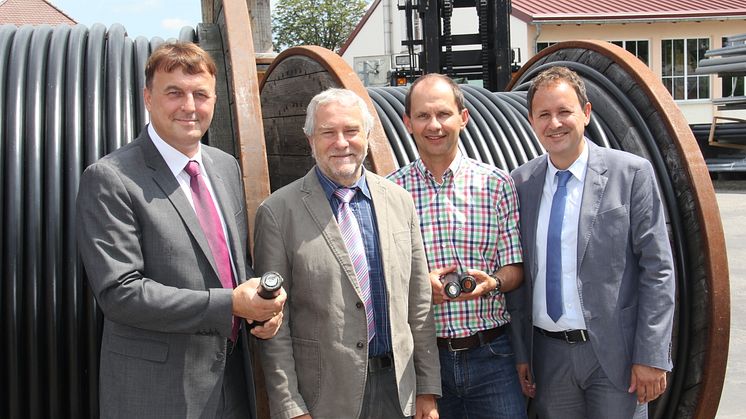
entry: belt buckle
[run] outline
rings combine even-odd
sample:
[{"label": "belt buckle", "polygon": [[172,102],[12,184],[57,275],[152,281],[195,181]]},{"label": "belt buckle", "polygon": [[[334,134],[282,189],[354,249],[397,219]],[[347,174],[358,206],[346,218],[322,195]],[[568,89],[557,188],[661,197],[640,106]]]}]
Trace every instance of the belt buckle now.
[{"label": "belt buckle", "polygon": [[588,339],[587,331],[582,329],[577,331],[580,333],[580,339],[578,340],[570,340],[568,331],[563,331],[563,333],[565,340],[568,344],[575,344],[579,342],[586,342],[590,339]]},{"label": "belt buckle", "polygon": [[453,348],[452,344],[453,338],[448,338],[447,343],[448,341],[448,347],[449,351],[454,352],[459,352],[464,351],[469,349],[468,347],[458,348]]}]

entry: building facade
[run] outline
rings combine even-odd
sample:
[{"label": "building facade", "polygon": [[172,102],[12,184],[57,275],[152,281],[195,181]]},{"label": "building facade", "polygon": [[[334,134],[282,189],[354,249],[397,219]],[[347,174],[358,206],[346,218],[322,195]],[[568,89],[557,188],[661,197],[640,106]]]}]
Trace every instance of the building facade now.
[{"label": "building facade", "polygon": [[[613,2],[609,0],[589,0],[581,2],[576,0],[513,0],[510,21],[511,47],[520,58],[517,62],[520,66],[542,49],[557,42],[582,39],[594,39],[612,42],[630,51],[647,64],[669,90],[690,124],[711,123],[713,114],[712,99],[732,95],[741,97],[744,93],[744,77],[722,79],[715,75],[694,75],[697,64],[707,50],[721,48],[726,37],[746,32],[746,0],[684,0],[676,2],[653,0],[645,2]],[[374,0],[367,13],[339,53],[370,86],[387,81],[381,74],[396,66],[396,56],[407,53],[401,42],[406,39],[406,23],[403,12],[398,10],[396,0]],[[452,34],[477,33],[477,17],[475,9],[454,9],[452,21]],[[746,118],[746,111],[733,111],[736,117]],[[415,18],[415,38],[421,38]]]}]

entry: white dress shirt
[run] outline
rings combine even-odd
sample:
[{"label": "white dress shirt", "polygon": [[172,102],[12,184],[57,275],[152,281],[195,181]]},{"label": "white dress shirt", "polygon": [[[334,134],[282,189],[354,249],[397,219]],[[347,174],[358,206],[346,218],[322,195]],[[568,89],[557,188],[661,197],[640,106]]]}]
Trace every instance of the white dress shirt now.
[{"label": "white dress shirt", "polygon": [[584,145],[582,153],[568,169],[573,174],[567,184],[567,197],[561,233],[562,251],[562,283],[563,313],[556,323],[547,315],[546,296],[546,264],[548,227],[553,197],[558,182],[556,174],[558,170],[547,157],[548,167],[546,173],[537,222],[536,237],[536,253],[538,264],[538,269],[533,291],[533,321],[535,326],[550,331],[558,331],[578,329],[586,329],[585,321],[583,317],[577,273],[577,258],[578,226],[583,192],[583,188],[589,154],[587,145]]},{"label": "white dress shirt", "polygon": [[[181,189],[184,193],[193,209],[194,209],[194,204],[190,185],[191,179],[190,175],[184,170],[186,165],[190,160],[194,160],[198,162],[200,167],[200,172],[212,198],[222,226],[224,237],[228,240],[228,232],[221,208],[220,203],[217,199],[210,180],[210,176],[203,163],[201,156],[201,143],[196,154],[191,159],[163,140],[157,133],[151,123],[148,126],[148,133],[152,141],[178,182]],[[232,270],[235,278],[236,274],[230,243],[226,243],[230,258]]]}]

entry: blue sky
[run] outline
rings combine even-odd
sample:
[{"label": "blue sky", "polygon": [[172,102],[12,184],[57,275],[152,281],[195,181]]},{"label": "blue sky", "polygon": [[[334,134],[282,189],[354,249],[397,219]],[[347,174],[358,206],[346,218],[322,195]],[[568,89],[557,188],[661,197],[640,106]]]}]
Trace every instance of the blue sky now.
[{"label": "blue sky", "polygon": [[46,0],[53,4],[79,23],[84,24],[90,27],[93,23],[101,23],[108,27],[115,23],[122,23],[130,37],[144,36],[150,38],[157,36],[165,39],[178,37],[180,29],[184,26],[194,27],[202,21],[200,0]]}]

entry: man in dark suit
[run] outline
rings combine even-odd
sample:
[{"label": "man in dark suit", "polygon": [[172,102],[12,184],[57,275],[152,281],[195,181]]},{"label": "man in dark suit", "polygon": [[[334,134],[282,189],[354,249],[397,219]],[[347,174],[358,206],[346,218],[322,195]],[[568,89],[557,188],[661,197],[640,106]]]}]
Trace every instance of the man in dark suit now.
[{"label": "man in dark suit", "polygon": [[316,164],[305,176],[273,193],[258,209],[256,218],[255,255],[257,269],[278,271],[284,278],[288,296],[284,322],[275,338],[261,342],[262,364],[265,374],[272,418],[385,419],[408,417],[438,419],[435,398],[441,391],[439,368],[427,267],[416,213],[409,193],[391,182],[363,169],[373,118],[363,100],[349,90],[331,89],[316,95],[308,106],[304,131],[309,140]]},{"label": "man in dark suit", "polygon": [[646,404],[661,395],[666,389],[666,372],[671,370],[671,336],[674,307],[674,267],[665,222],[665,210],[660,200],[652,166],[647,160],[625,152],[600,147],[583,137],[591,116],[591,105],[587,98],[584,83],[575,73],[564,67],[553,67],[538,75],[532,82],[528,95],[529,119],[547,154],[525,164],[513,172],[520,200],[521,231],[524,242],[525,284],[509,296],[509,309],[522,338],[516,341],[516,350],[524,393],[535,396],[540,418],[619,418],[646,417]]},{"label": "man in dark suit", "polygon": [[88,280],[104,315],[100,368],[100,412],[102,418],[250,418],[254,412],[247,334],[239,319],[268,320],[263,326],[254,327],[250,333],[262,338],[272,337],[281,322],[285,293],[273,300],[264,300],[255,293],[258,283],[247,261],[247,224],[243,190],[237,161],[230,155],[199,143],[212,119],[215,102],[215,64],[206,52],[191,43],[165,44],[153,52],[147,64],[144,100],[152,120],[137,139],[88,167],[81,178],[77,207],[78,241]]}]

